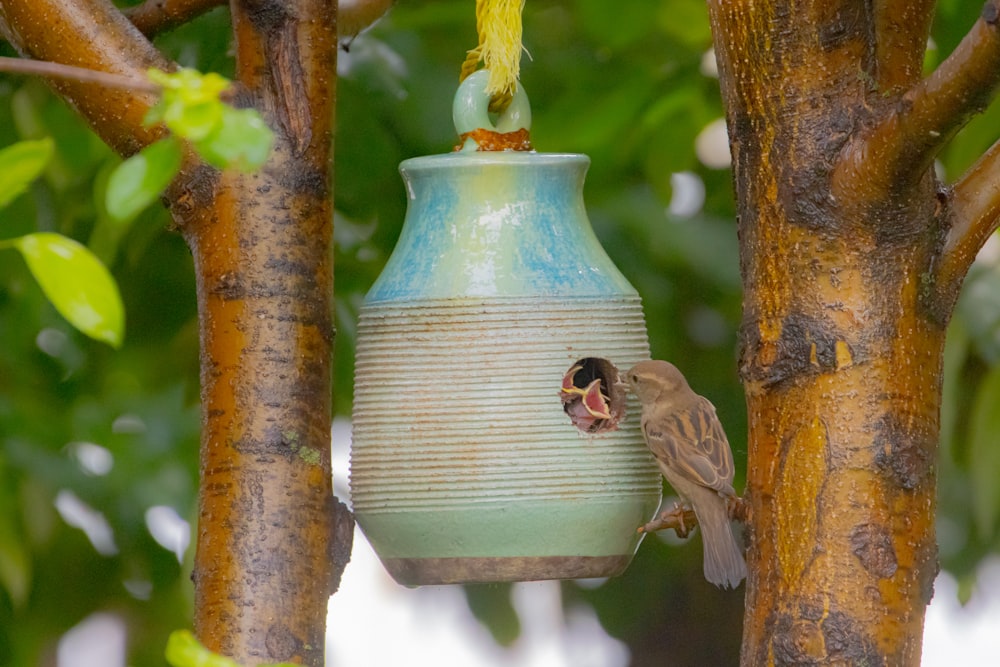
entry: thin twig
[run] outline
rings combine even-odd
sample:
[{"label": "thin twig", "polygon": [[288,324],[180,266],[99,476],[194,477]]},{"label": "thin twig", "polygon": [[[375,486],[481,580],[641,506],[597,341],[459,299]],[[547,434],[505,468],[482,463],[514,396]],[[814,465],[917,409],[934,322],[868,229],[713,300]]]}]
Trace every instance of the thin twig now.
[{"label": "thin twig", "polygon": [[0,72],[4,72],[70,80],[85,83],[92,83],[106,87],[143,92],[160,93],[160,87],[146,79],[126,76],[47,61],[8,57],[0,57]]}]

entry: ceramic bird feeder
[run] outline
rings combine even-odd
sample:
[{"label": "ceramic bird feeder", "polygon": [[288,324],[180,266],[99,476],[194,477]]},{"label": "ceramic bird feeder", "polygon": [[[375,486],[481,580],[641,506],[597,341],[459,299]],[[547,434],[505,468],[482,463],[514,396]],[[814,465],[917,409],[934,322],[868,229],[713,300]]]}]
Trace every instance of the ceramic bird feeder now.
[{"label": "ceramic bird feeder", "polygon": [[529,128],[530,112],[522,89],[494,125],[488,118],[484,78],[473,74],[459,88],[454,107],[455,125],[466,144],[455,153],[406,159],[399,167],[408,192],[408,207],[400,239],[385,268],[365,298],[358,322],[351,469],[352,500],[356,519],[392,577],[406,585],[616,576],[628,566],[641,537],[636,531],[658,508],[662,483],[639,430],[639,407],[627,401],[616,370],[650,357],[640,297],[609,259],[591,229],[583,204],[582,187],[589,160],[585,155],[478,150],[477,130],[510,135]]}]

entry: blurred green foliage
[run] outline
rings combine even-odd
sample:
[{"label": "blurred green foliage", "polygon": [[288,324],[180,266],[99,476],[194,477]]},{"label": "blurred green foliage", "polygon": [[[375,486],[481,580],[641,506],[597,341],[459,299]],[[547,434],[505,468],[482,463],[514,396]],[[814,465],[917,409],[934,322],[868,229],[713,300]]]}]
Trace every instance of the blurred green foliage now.
[{"label": "blurred green foliage", "polygon": [[[92,251],[73,239],[51,232],[36,232],[0,240],[0,249],[15,249],[21,253],[27,267],[50,302],[63,317],[80,331],[93,338],[107,343],[116,348],[120,346],[124,335],[124,314],[119,291],[113,277]],[[0,178],[0,209],[23,193],[39,176],[51,159],[54,151],[52,139],[21,141],[0,150],[0,162],[4,171]]]},{"label": "blurred green foliage", "polygon": [[[147,209],[131,226],[117,226],[102,207],[109,173],[119,161],[41,82],[0,75],[0,146],[52,136],[57,152],[43,176],[1,213],[0,240],[38,231],[62,233],[87,245],[113,270],[125,300],[128,336],[118,353],[81,335],[58,316],[20,262],[0,261],[0,665],[31,665],[52,657],[59,636],[94,610],[111,610],[129,620],[129,664],[159,665],[170,630],[190,624],[190,548],[184,564],[151,537],[144,512],[162,504],[193,520],[196,502],[198,427],[197,321],[190,255],[162,209]],[[584,194],[594,229],[609,253],[644,298],[653,354],[679,362],[695,389],[713,400],[731,438],[738,470],[746,468],[746,414],[736,370],[736,341],[740,318],[739,264],[730,173],[700,164],[693,140],[707,124],[723,115],[716,79],[701,72],[711,39],[703,0],[610,3],[605,0],[531,0],[525,8],[522,80],[533,104],[533,141],[539,151],[588,153],[593,160]],[[476,41],[473,0],[414,0],[397,4],[386,19],[351,42],[339,58],[335,185],[336,297],[335,404],[339,414],[350,414],[356,310],[396,241],[407,203],[396,165],[407,157],[445,152],[456,142],[449,111],[461,61]],[[940,535],[944,567],[968,578],[983,555],[998,551],[1000,500],[990,481],[1000,478],[997,363],[1000,359],[1000,266],[984,260],[970,276],[949,341],[940,472]],[[735,664],[740,638],[742,595],[717,591],[702,579],[700,540],[680,544],[649,537],[625,575],[601,584],[566,582],[563,587],[565,605],[592,605],[607,630],[629,644],[635,664]],[[219,9],[156,40],[167,54],[185,66],[232,76],[226,9]],[[998,104],[960,133],[941,160],[943,174],[954,179],[997,137]],[[114,534],[114,553],[103,555],[60,515],[53,501],[66,490],[104,516]],[[520,631],[506,587],[468,591],[469,605],[503,644]],[[980,13],[980,0],[940,1],[931,61],[943,59]],[[683,216],[670,213],[678,172],[691,172],[705,186],[704,204]],[[98,445],[114,457],[111,469],[96,471],[82,463],[83,442]]]}]

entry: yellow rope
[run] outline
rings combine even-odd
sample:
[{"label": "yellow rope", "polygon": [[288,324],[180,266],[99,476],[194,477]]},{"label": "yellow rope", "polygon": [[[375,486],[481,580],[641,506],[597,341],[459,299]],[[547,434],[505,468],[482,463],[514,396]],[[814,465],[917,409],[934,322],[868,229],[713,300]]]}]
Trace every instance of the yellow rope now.
[{"label": "yellow rope", "polygon": [[521,15],[525,0],[477,0],[476,6],[477,28],[479,43],[476,48],[470,50],[461,68],[460,81],[475,71],[481,60],[490,73],[486,91],[491,97],[491,111],[501,110],[509,104],[518,80],[521,53],[523,49]]}]

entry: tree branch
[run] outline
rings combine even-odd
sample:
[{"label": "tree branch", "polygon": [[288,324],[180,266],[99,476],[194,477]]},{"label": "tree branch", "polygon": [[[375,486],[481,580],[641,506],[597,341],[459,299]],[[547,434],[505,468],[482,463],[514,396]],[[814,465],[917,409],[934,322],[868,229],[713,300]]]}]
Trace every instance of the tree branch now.
[{"label": "tree branch", "polygon": [[885,0],[875,4],[874,33],[878,37],[875,41],[875,67],[874,77],[880,91],[894,93],[910,88],[921,79],[925,51],[934,14],[934,0]]},{"label": "tree branch", "polygon": [[850,192],[866,201],[873,201],[922,178],[943,146],[977,113],[981,112],[992,101],[1000,84],[1000,0],[990,0],[984,7],[981,17],[951,55],[928,77],[912,88],[899,99],[887,116],[871,130],[849,144],[834,174],[834,193]]},{"label": "tree branch", "polygon": [[[142,4],[124,9],[124,13],[143,34],[150,38],[183,24],[218,6],[227,4],[226,0],[146,0]],[[380,18],[391,6],[395,0],[342,0],[338,8],[338,33],[341,38],[351,38],[367,28]]]},{"label": "tree branch", "polygon": [[[144,79],[146,70],[151,67],[172,71],[176,67],[161,55],[108,0],[0,0],[0,29],[7,40],[25,57],[109,73],[132,79]],[[49,82],[56,92],[76,108],[101,138],[120,154],[129,155],[162,136],[163,128],[144,128],[142,121],[147,111],[159,98],[154,91],[94,86],[91,82],[61,78]]]},{"label": "tree branch", "polygon": [[950,207],[948,212],[950,225],[941,254],[937,277],[939,293],[956,298],[959,289],[978,252],[1000,224],[1000,141],[998,141],[955,183],[950,193]]},{"label": "tree branch", "polygon": [[226,0],[145,0],[142,4],[124,9],[125,16],[135,25],[137,29],[150,39],[160,33],[168,31],[193,19],[219,6],[226,4]]},{"label": "tree branch", "polygon": [[333,337],[332,190],[330,175],[336,63],[335,6],[334,0],[232,0],[231,9],[241,104],[257,108],[276,135],[272,153],[259,173],[214,172],[214,182],[180,178],[170,197],[172,212],[192,251],[198,291],[202,370],[202,436],[198,541],[194,565],[196,634],[206,646],[248,665],[282,661],[318,667],[323,664],[326,606],[348,553],[352,520],[345,508],[332,500],[329,439],[332,414],[331,363]]}]

